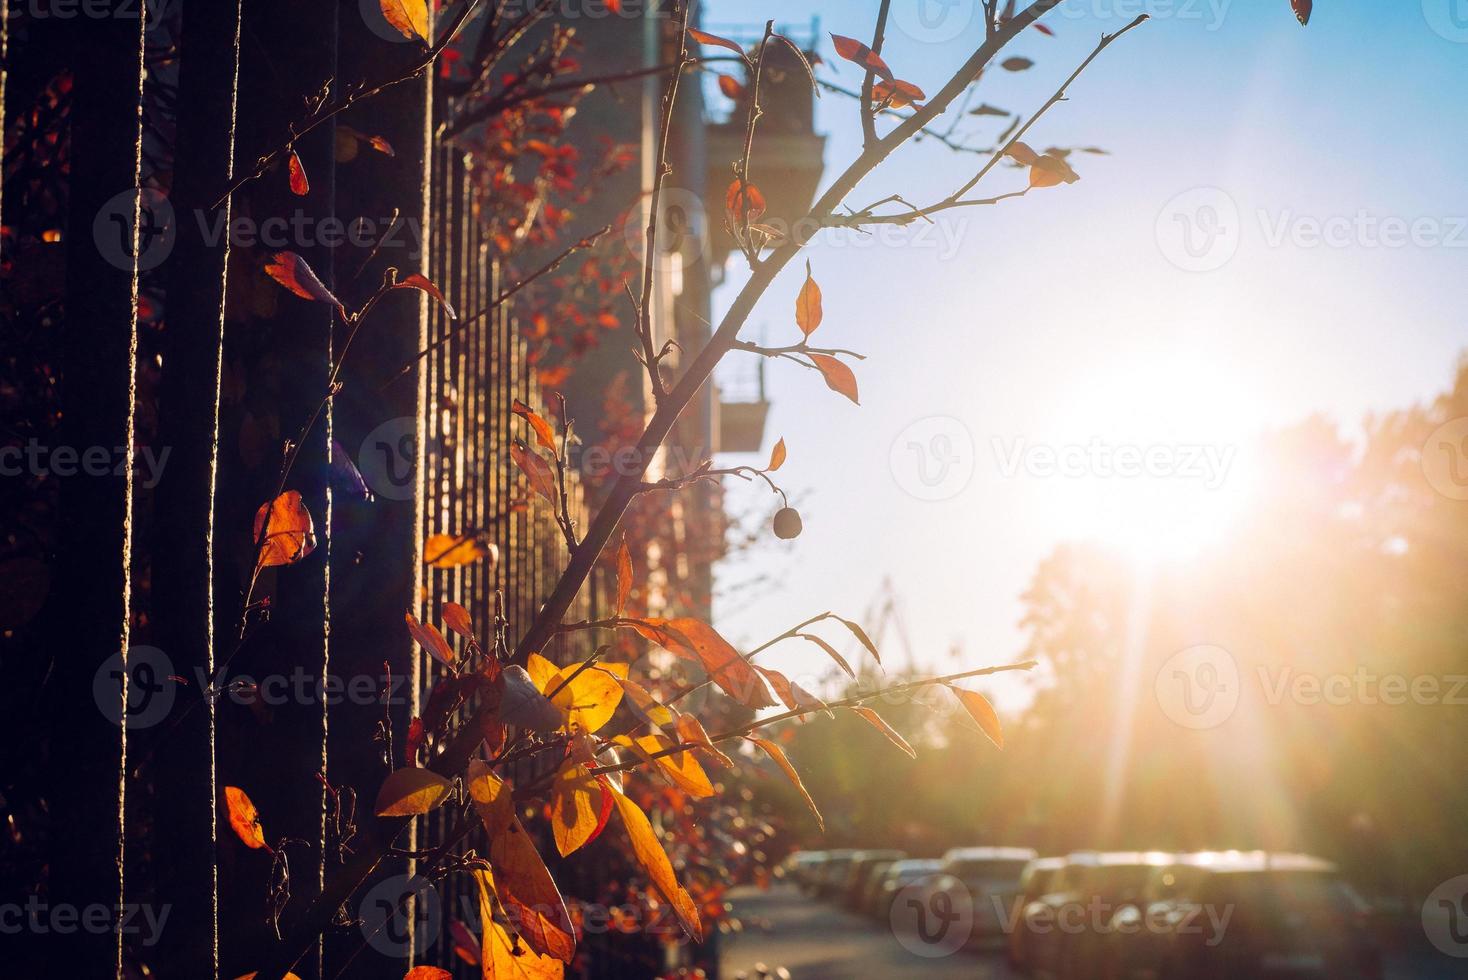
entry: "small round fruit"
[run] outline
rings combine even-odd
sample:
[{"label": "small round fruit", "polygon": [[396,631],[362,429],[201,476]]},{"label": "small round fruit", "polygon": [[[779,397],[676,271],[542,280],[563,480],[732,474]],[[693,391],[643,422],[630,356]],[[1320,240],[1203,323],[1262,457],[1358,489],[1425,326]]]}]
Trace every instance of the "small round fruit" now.
[{"label": "small round fruit", "polygon": [[775,535],[779,538],[788,540],[799,536],[803,528],[802,522],[799,512],[792,508],[786,506],[776,513],[773,520],[773,527]]}]

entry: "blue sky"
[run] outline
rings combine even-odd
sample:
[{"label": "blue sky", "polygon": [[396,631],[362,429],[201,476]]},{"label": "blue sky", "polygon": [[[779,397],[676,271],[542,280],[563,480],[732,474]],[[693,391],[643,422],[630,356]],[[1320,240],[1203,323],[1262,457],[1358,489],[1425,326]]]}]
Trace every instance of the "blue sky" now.
[{"label": "blue sky", "polygon": [[[1321,411],[1349,426],[1365,414],[1422,400],[1444,387],[1468,335],[1462,308],[1468,269],[1468,133],[1459,104],[1468,87],[1468,2],[1454,21],[1451,0],[1367,4],[1320,0],[1309,29],[1297,25],[1286,0],[1072,0],[1046,18],[1057,37],[1029,31],[1008,50],[1037,62],[1028,73],[989,73],[978,99],[1029,115],[1098,41],[1145,9],[1157,16],[1110,48],[1030,134],[1033,146],[1104,146],[1111,155],[1073,158],[1083,180],[993,207],[953,212],[926,232],[859,243],[827,237],[809,252],[825,294],[826,318],[815,340],[865,352],[858,409],[795,365],[771,364],[769,442],[783,435],[791,452],[782,481],[801,500],[807,531],[789,550],[769,548],[727,570],[736,579],[758,569],[781,583],[753,606],[732,602],[715,610],[719,626],[736,642],[759,641],[822,609],[860,615],[887,576],[896,583],[919,661],[950,670],[949,646],[962,642],[965,666],[1008,660],[1021,649],[1019,596],[1039,560],[1063,540],[1096,538],[1151,562],[1182,561],[1227,543],[1229,516],[1261,492],[1247,465],[1251,435]],[[948,0],[947,15],[923,23],[908,15],[924,0],[895,0],[912,29],[891,31],[885,57],[898,75],[936,92],[977,43],[983,27],[968,0]],[[976,161],[931,144],[907,147],[859,189],[849,202],[857,207],[896,191],[917,202],[941,198],[972,174]],[[869,37],[876,0],[708,0],[705,22],[804,25],[819,11],[823,31]],[[817,110],[830,174],[854,157],[860,138],[854,103],[828,95]],[[791,268],[755,311],[748,335],[794,342],[793,303],[802,275]],[[1160,449],[1164,475],[1125,477],[1097,468],[1128,448]],[[945,459],[968,481],[933,501],[920,477]],[[1023,187],[1023,172],[1000,167],[983,186],[994,193]],[[798,648],[772,654],[772,663],[817,670],[820,659]],[[1080,475],[1053,474],[1039,448],[1088,466]],[[991,688],[1003,704],[1022,700],[1021,688],[1009,681]],[[727,305],[744,274],[733,268],[715,306]],[[1225,465],[1212,480],[1193,457],[1207,452]],[[969,129],[981,144],[1000,127],[983,119]],[[831,77],[854,85],[858,73],[849,66]]]}]

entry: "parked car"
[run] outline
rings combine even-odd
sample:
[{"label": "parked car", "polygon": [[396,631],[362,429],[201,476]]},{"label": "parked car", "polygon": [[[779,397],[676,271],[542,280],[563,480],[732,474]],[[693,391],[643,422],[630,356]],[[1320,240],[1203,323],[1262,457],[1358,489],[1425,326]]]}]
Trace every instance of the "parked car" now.
[{"label": "parked car", "polygon": [[899,850],[862,850],[854,853],[846,873],[845,881],[835,893],[835,897],[850,908],[858,908],[868,878],[875,868],[906,857],[906,853]]},{"label": "parked car", "polygon": [[875,875],[869,888],[866,909],[870,914],[881,919],[887,919],[891,914],[892,904],[898,893],[904,889],[938,873],[942,862],[936,859],[908,859],[893,862],[880,876]]},{"label": "parked car", "polygon": [[[1021,873],[1018,888],[1017,904],[1021,912],[1044,895],[1055,890],[1054,885],[1057,877],[1066,864],[1066,859],[1061,857],[1044,857],[1030,861]],[[1010,930],[1008,938],[1008,954],[1010,965],[1021,974],[1027,971],[1026,959],[1027,955],[1026,942],[1029,933],[1019,919]]]},{"label": "parked car", "polygon": [[879,891],[887,872],[897,861],[891,860],[883,860],[875,863],[869,870],[863,883],[860,887],[858,896],[851,906],[857,911],[865,913],[870,909],[873,899]]},{"label": "parked car", "polygon": [[1068,980],[1085,975],[1094,966],[1095,937],[1107,928],[1111,916],[1122,907],[1136,904],[1155,868],[1177,864],[1176,856],[1159,852],[1078,852],[1067,857],[1065,866],[1057,876],[1052,891],[1026,906],[1017,927],[1029,933],[1025,939],[1025,964],[1035,976]]},{"label": "parked car", "polygon": [[1163,933],[1159,951],[1136,975],[1154,977],[1186,977],[1204,980],[1246,977],[1275,980],[1381,980],[1381,954],[1373,932],[1369,906],[1348,886],[1331,863],[1310,856],[1253,853],[1238,855],[1200,865],[1202,873],[1190,901],[1180,903],[1177,926]]},{"label": "parked car", "polygon": [[835,849],[827,852],[825,859],[816,868],[812,876],[810,888],[811,893],[817,897],[826,897],[834,894],[837,889],[843,886],[853,857],[857,852],[851,849]]},{"label": "parked car", "polygon": [[1022,872],[1037,855],[1033,849],[1013,847],[968,847],[949,850],[943,857],[939,875],[934,882],[935,889],[961,893],[972,909],[974,923],[969,939],[976,945],[1002,936],[1008,923],[1020,910],[1015,906]]},{"label": "parked car", "polygon": [[1205,872],[1203,866],[1226,858],[1222,853],[1203,852],[1177,855],[1172,863],[1159,865],[1152,870],[1135,903],[1124,904],[1112,914],[1109,926],[1099,941],[1096,976],[1113,980],[1125,977],[1149,977],[1162,956],[1167,933],[1189,917],[1186,910],[1198,893]]},{"label": "parked car", "polygon": [[785,860],[786,878],[803,890],[809,890],[812,876],[826,858],[828,852],[822,851],[795,851]]}]

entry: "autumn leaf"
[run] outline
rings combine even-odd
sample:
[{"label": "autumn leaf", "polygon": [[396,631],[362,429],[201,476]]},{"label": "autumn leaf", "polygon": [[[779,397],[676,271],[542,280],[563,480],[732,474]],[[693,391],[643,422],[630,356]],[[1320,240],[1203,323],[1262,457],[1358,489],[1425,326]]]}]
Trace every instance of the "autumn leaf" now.
[{"label": "autumn leaf", "polygon": [[731,76],[720,74],[718,78],[718,86],[722,94],[731,99],[737,101],[743,97],[745,89],[743,84]]},{"label": "autumn leaf", "polygon": [[259,543],[257,566],[261,568],[289,565],[304,559],[314,550],[316,543],[311,515],[306,508],[298,491],[292,490],[282,494],[271,503],[260,507],[254,519],[252,538]]},{"label": "autumn leaf", "polygon": [[1297,18],[1302,26],[1308,26],[1313,10],[1313,0],[1291,0],[1291,6]]},{"label": "autumn leaf", "polygon": [[625,608],[633,585],[633,570],[630,553],[627,541],[624,535],[617,553],[616,566],[616,596],[615,611],[619,616]]},{"label": "autumn leaf", "polygon": [[421,623],[408,611],[404,616],[408,631],[414,640],[428,653],[442,664],[452,668],[457,658],[454,651],[438,628],[430,623]]},{"label": "autumn leaf", "polygon": [[730,185],[726,193],[726,209],[731,224],[737,229],[758,220],[767,210],[767,203],[761,191],[752,183],[746,183],[736,178]]},{"label": "autumn leaf", "polygon": [[811,353],[807,355],[815,365],[822,375],[829,388],[845,396],[855,403],[859,405],[859,394],[856,378],[853,371],[845,364],[836,358],[828,355]]},{"label": "autumn leaf", "polygon": [[862,627],[856,622],[839,617],[834,617],[846,627],[872,656],[880,666],[880,655],[876,646]]},{"label": "autumn leaf", "polygon": [[517,398],[512,405],[512,412],[527,421],[535,435],[538,443],[554,455],[557,451],[554,429],[549,422],[523,402]]},{"label": "autumn leaf", "polygon": [[947,685],[983,732],[998,748],[1002,749],[1004,740],[1000,721],[995,711],[986,698],[981,694],[951,685]]},{"label": "autumn leaf", "polygon": [[480,965],[480,955],[476,938],[462,920],[454,919],[449,922],[449,931],[453,946],[453,952],[462,960],[470,965]]},{"label": "autumn leaf", "polygon": [[968,115],[981,116],[996,116],[1007,117],[1010,113],[1006,110],[984,103],[969,112]]},{"label": "autumn leaf", "polygon": [[619,681],[626,678],[629,665],[620,663],[578,664],[556,669],[551,674],[546,671],[549,662],[533,652],[527,660],[527,671],[545,696],[564,713],[568,724],[588,734],[596,732],[611,719],[623,695],[623,689]]},{"label": "autumn leaf", "polygon": [[876,728],[900,749],[912,758],[916,758],[916,752],[909,743],[886,722],[875,710],[861,706],[852,708],[857,714]]},{"label": "autumn leaf", "polygon": [[819,647],[843,670],[854,679],[856,675],[854,670],[845,658],[828,642],[822,638],[813,634],[799,633],[800,637],[813,643]]},{"label": "autumn leaf", "polygon": [[812,711],[827,709],[825,702],[806,691],[797,684],[791,681],[781,672],[772,668],[756,666],[756,670],[764,677],[786,708],[793,711],[800,710],[808,710]]},{"label": "autumn leaf", "polygon": [[243,843],[250,849],[269,849],[266,843],[256,807],[246,793],[240,788],[233,786],[224,786],[224,795],[228,820],[231,827]]},{"label": "autumn leaf", "polygon": [[796,322],[805,337],[809,337],[820,325],[823,319],[823,302],[821,288],[813,278],[809,261],[807,261],[807,277],[797,298],[796,307]]},{"label": "autumn leaf", "polygon": [[441,614],[446,626],[466,639],[474,639],[474,634],[471,617],[466,608],[459,603],[451,602],[446,602],[442,608]]},{"label": "autumn leaf", "polygon": [[613,741],[635,749],[659,771],[685,792],[696,798],[707,798],[714,794],[713,786],[692,752],[687,750],[664,755],[658,755],[679,744],[667,736],[655,734],[646,734],[633,739],[627,736],[619,736]]},{"label": "autumn leaf", "polygon": [[1015,56],[1007,59],[1001,63],[1001,67],[1012,72],[1021,72],[1033,67],[1034,62],[1027,58]]},{"label": "autumn leaf", "polygon": [[298,196],[306,196],[309,192],[309,182],[301,160],[296,151],[292,149],[288,156],[289,187],[292,193]]},{"label": "autumn leaf", "polygon": [[659,702],[644,688],[636,682],[626,678],[618,678],[632,711],[642,722],[661,728],[669,727],[675,725],[679,716],[677,710]]},{"label": "autumn leaf", "polygon": [[895,108],[902,108],[915,105],[926,99],[926,95],[921,88],[912,83],[900,79],[890,82],[883,81],[876,84],[873,89],[873,94],[876,101],[888,103]]},{"label": "autumn leaf", "polygon": [[1049,152],[1045,154],[1037,156],[1030,170],[1030,187],[1049,187],[1064,183],[1073,183],[1079,180],[1079,176],[1062,157]]},{"label": "autumn leaf", "polygon": [[605,799],[605,791],[601,783],[576,762],[567,762],[557,774],[550,791],[553,835],[562,858],[572,853],[593,839],[605,822],[604,814],[609,814],[611,801]]},{"label": "autumn leaf", "polygon": [[512,460],[526,477],[532,489],[546,499],[554,506],[557,502],[557,491],[555,477],[549,464],[537,453],[532,450],[518,438],[511,441],[510,452]]},{"label": "autumn leaf", "polygon": [[742,47],[732,40],[697,29],[690,28],[687,33],[692,39],[704,45],[722,47],[742,56],[747,57]]},{"label": "autumn leaf", "polygon": [[488,836],[488,859],[495,871],[494,890],[531,950],[570,963],[575,947],[573,927],[562,896],[533,843],[516,816],[512,787],[500,779],[480,760],[473,760],[467,770],[469,794]]},{"label": "autumn leaf", "polygon": [[392,771],[384,781],[377,796],[374,811],[377,816],[392,817],[401,817],[425,814],[443,804],[452,793],[453,786],[450,781],[430,770],[416,767],[406,767]]},{"label": "autumn leaf", "polygon": [[752,742],[760,747],[783,771],[787,777],[800,793],[815,817],[819,827],[824,833],[824,820],[811,796],[804,786],[796,770],[781,748],[769,740],[754,736],[745,736]]},{"label": "autumn leaf", "polygon": [[685,743],[697,745],[719,763],[723,768],[732,769],[734,765],[732,760],[713,743],[699,719],[691,714],[683,714],[677,719],[676,730],[679,737]]},{"label": "autumn leaf", "polygon": [[479,958],[483,980],[561,980],[564,976],[564,964],[554,957],[526,948],[511,935],[506,926],[494,914],[494,905],[491,894],[499,894],[502,905],[508,904],[491,871],[477,867],[473,872],[478,885],[480,919],[483,926]]},{"label": "autumn leaf", "polygon": [[836,51],[841,58],[850,61],[890,82],[895,80],[891,71],[884,60],[866,45],[855,39],[839,35],[831,34]]},{"label": "autumn leaf", "polygon": [[787,451],[784,439],[780,438],[772,450],[770,460],[766,468],[765,472],[769,473],[779,470],[786,460],[787,456]]},{"label": "autumn leaf", "polygon": [[321,282],[305,260],[295,252],[287,250],[275,253],[265,268],[266,273],[280,285],[299,297],[308,300],[326,302],[334,306],[345,315],[345,309],[337,298]]},{"label": "autumn leaf", "polygon": [[451,319],[456,319],[457,315],[453,307],[445,297],[437,285],[423,275],[415,273],[406,276],[392,285],[391,289],[414,289],[425,293],[438,302],[447,317]]},{"label": "autumn leaf", "polygon": [[376,150],[390,157],[395,156],[395,152],[389,141],[380,135],[373,135],[368,138],[369,144]]},{"label": "autumn leaf", "polygon": [[564,714],[546,699],[539,688],[524,668],[518,665],[511,665],[504,668],[501,676],[502,692],[500,715],[503,722],[539,732],[552,732],[561,728],[565,719]]},{"label": "autumn leaf", "polygon": [[699,662],[716,684],[737,701],[747,707],[756,709],[774,705],[769,692],[752,665],[741,656],[735,648],[709,625],[690,616],[671,619],[650,619],[636,621],[632,627],[645,638],[664,647],[676,655]]},{"label": "autumn leaf", "polygon": [[702,928],[697,909],[691,897],[678,883],[671,864],[648,819],[638,806],[621,792],[613,788],[612,793],[616,808],[626,830],[636,859],[648,877],[651,885],[671,907],[685,930],[696,941],[702,941]]},{"label": "autumn leaf", "polygon": [[388,23],[405,37],[411,39],[415,38],[425,43],[429,43],[428,30],[428,8],[426,0],[380,0],[381,11]]},{"label": "autumn leaf", "polygon": [[436,534],[431,536],[423,543],[424,564],[437,569],[452,569],[487,559],[491,569],[497,564],[498,550],[496,545],[486,542],[476,536]]},{"label": "autumn leaf", "polygon": [[441,968],[430,966],[419,966],[413,968],[404,976],[403,980],[453,980],[451,972]]}]

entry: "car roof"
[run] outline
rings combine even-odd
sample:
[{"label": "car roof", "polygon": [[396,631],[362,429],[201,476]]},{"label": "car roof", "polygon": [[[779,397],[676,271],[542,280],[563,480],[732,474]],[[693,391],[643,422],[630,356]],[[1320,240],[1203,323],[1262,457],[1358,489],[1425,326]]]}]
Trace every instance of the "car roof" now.
[{"label": "car roof", "polygon": [[1167,852],[1153,851],[1115,851],[1113,852],[1076,852],[1066,857],[1066,863],[1082,867],[1149,866],[1163,866],[1178,863],[1178,856]]},{"label": "car roof", "polygon": [[942,862],[936,859],[906,859],[895,861],[888,870],[900,872],[907,871],[935,870],[941,866]]},{"label": "car roof", "polygon": [[1067,859],[1062,857],[1044,857],[1033,859],[1027,869],[1046,871],[1058,870],[1064,867],[1067,863]]},{"label": "car roof", "polygon": [[1200,852],[1184,856],[1189,864],[1216,873],[1256,873],[1270,871],[1313,873],[1335,873],[1338,869],[1333,863],[1317,857],[1295,853],[1274,853],[1262,851],[1223,851],[1219,852]]},{"label": "car roof", "polygon": [[853,860],[897,860],[905,857],[905,852],[898,850],[859,850],[852,853]]},{"label": "car roof", "polygon": [[1028,848],[993,846],[953,848],[944,854],[943,861],[948,862],[961,860],[966,861],[994,860],[1015,861],[1029,861],[1037,858],[1037,851]]}]

